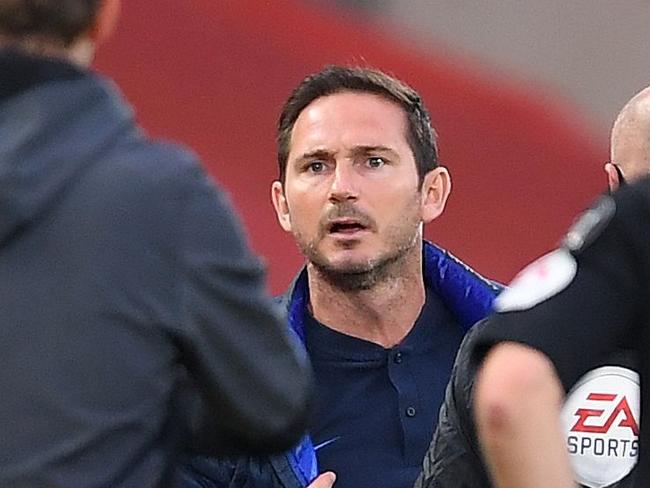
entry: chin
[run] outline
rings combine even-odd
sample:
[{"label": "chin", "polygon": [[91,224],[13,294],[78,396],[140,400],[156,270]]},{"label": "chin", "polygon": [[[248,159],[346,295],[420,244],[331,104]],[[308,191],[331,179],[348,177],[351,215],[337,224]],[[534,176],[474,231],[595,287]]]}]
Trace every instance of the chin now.
[{"label": "chin", "polygon": [[356,273],[368,271],[372,269],[374,260],[376,261],[377,256],[373,256],[366,252],[361,252],[358,250],[347,250],[330,253],[330,256],[326,255],[324,260],[329,268],[341,272],[345,272]]},{"label": "chin", "polygon": [[333,260],[312,261],[312,265],[318,269],[324,279],[340,289],[346,291],[359,291],[371,289],[385,277],[387,267],[382,265],[376,261],[367,258],[363,259],[349,259]]},{"label": "chin", "polygon": [[342,253],[322,254],[309,255],[309,260],[315,267],[327,272],[341,274],[353,274],[364,273],[372,270],[373,266],[373,260],[366,256],[359,255],[351,257],[349,252],[346,256],[339,255]]},{"label": "chin", "polygon": [[331,272],[335,272],[341,274],[360,274],[369,272],[373,270],[373,265],[367,260],[362,261],[347,261],[338,263],[334,262],[326,266]]}]

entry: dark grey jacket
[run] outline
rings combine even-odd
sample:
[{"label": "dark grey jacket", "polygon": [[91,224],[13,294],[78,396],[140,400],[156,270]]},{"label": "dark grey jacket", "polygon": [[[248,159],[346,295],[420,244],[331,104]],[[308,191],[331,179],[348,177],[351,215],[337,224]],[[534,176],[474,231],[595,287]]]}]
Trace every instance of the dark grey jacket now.
[{"label": "dark grey jacket", "polygon": [[[106,81],[61,62],[26,57],[10,52],[0,52],[0,392],[0,487],[156,487],[171,482],[172,466],[183,445],[208,455],[229,452],[267,453],[287,448],[301,436],[306,416],[308,376],[305,364],[287,334],[284,319],[265,294],[263,266],[250,253],[228,202],[209,180],[194,156],[181,149],[147,140],[135,124],[131,111]],[[201,438],[192,438],[192,431],[202,432]]]},{"label": "dark grey jacket", "polygon": [[[460,347],[441,409],[434,437],[423,463],[423,471],[415,484],[415,488],[488,488],[492,486],[482,458],[475,429],[472,408],[472,394],[476,371],[476,367],[469,358],[479,332],[485,327],[486,320],[477,324],[469,331]],[[635,361],[630,351],[621,351],[602,364],[620,367],[633,368]],[[608,488],[631,488],[638,485],[634,484],[634,469],[628,475],[616,482],[604,485]],[[601,464],[599,470],[608,470],[608,463],[616,463],[611,457],[603,456],[599,460]],[[581,486],[592,488],[598,486],[594,481]],[[615,388],[608,392],[617,393]]]}]

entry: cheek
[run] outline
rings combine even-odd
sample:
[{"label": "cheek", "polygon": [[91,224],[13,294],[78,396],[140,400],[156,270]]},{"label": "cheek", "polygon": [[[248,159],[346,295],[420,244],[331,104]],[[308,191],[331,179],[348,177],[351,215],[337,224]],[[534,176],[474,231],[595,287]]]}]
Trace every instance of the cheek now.
[{"label": "cheek", "polygon": [[400,193],[384,194],[380,204],[377,208],[377,221],[391,226],[409,223],[414,220],[420,221],[422,217],[420,196],[419,192],[414,192],[412,188],[405,189]]},{"label": "cheek", "polygon": [[320,211],[321,206],[306,195],[301,194],[288,198],[288,202],[289,214],[293,230],[302,233],[310,233],[319,226]]}]

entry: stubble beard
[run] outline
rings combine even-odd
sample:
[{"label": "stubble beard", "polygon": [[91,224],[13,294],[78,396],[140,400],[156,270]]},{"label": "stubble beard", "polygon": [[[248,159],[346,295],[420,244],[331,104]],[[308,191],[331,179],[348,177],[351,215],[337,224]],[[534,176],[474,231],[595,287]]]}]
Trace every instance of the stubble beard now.
[{"label": "stubble beard", "polygon": [[296,241],[302,253],[323,279],[334,287],[346,292],[370,290],[381,284],[397,278],[403,274],[404,264],[421,240],[420,221],[416,218],[410,218],[408,222],[395,226],[387,232],[385,241],[388,245],[389,250],[378,256],[369,259],[363,262],[346,262],[334,265],[318,248],[318,239],[307,242],[296,234]]}]

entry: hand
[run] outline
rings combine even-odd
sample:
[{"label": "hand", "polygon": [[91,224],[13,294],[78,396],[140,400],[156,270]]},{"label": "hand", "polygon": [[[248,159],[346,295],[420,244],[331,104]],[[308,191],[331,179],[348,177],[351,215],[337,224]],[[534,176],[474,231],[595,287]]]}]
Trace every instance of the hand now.
[{"label": "hand", "polygon": [[330,471],[331,472],[326,472],[319,475],[312,483],[307,486],[307,488],[332,488],[336,480],[336,476],[335,473]]}]

